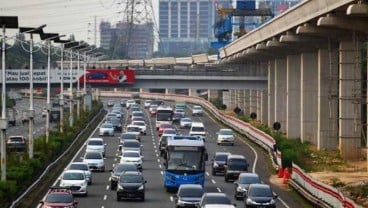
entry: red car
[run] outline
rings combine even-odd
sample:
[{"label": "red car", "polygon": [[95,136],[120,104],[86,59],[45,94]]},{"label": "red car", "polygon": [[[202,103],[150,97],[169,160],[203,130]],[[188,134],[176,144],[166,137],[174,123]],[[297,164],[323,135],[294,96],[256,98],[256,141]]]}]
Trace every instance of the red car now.
[{"label": "red car", "polygon": [[169,124],[162,124],[159,126],[158,133],[160,137],[162,135],[164,130],[167,129],[174,129],[173,125]]},{"label": "red car", "polygon": [[67,207],[71,207],[76,208],[78,203],[79,202],[75,201],[71,191],[69,188],[61,187],[50,187],[50,188],[45,199],[41,201],[40,200],[41,208],[52,208]]}]

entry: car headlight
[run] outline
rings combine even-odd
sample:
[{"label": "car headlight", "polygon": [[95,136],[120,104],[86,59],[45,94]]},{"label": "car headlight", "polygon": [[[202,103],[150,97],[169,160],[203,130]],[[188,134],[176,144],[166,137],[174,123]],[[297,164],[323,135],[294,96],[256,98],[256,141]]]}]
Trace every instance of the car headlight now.
[{"label": "car headlight", "polygon": [[236,190],[239,192],[244,192],[246,189],[244,187],[238,186],[237,186]]},{"label": "car headlight", "polygon": [[219,167],[219,165],[215,162],[214,161],[213,167]]},{"label": "car headlight", "polygon": [[271,199],[270,204],[272,204],[272,205],[276,203],[277,202],[273,199]]},{"label": "car headlight", "polygon": [[144,186],[142,185],[137,189],[139,190],[143,190],[144,188]]},{"label": "car headlight", "polygon": [[183,203],[185,202],[180,199],[178,199],[177,204],[181,204],[179,205],[185,204]]},{"label": "car headlight", "polygon": [[119,183],[117,189],[118,190],[124,190],[124,189]]},{"label": "car headlight", "polygon": [[255,202],[249,198],[246,199],[246,204],[255,204]]}]

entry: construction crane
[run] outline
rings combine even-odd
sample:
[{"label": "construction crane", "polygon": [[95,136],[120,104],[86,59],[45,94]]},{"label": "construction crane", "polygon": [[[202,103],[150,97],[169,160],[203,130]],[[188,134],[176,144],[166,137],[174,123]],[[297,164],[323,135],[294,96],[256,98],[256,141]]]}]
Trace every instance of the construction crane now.
[{"label": "construction crane", "polygon": [[256,16],[262,17],[262,19],[266,19],[263,17],[274,17],[270,7],[255,9],[255,1],[237,1],[237,8],[233,9],[234,8],[217,8],[217,11],[220,16],[220,20],[215,23],[214,28],[214,34],[217,39],[217,42],[211,42],[212,48],[219,49],[230,43],[233,35],[237,36],[238,38],[245,34],[246,34],[245,24],[244,21],[239,24],[239,31],[233,34],[233,17],[243,17]]}]

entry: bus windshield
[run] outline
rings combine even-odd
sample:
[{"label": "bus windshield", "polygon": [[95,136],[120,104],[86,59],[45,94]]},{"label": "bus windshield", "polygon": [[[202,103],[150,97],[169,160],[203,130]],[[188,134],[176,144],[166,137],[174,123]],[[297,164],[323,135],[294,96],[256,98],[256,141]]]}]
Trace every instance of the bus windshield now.
[{"label": "bus windshield", "polygon": [[173,112],[171,111],[157,111],[157,121],[171,121],[172,119]]},{"label": "bus windshield", "polygon": [[181,170],[198,171],[203,170],[202,164],[202,152],[176,151],[174,152],[170,152],[168,160],[168,165],[167,170]]}]

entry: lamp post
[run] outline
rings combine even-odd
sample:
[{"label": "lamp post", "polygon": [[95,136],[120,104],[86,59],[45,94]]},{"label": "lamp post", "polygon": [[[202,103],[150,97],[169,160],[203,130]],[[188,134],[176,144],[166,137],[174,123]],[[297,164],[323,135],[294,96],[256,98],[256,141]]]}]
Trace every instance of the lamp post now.
[{"label": "lamp post", "polygon": [[0,141],[1,148],[0,152],[1,156],[0,155],[1,165],[1,179],[2,181],[6,181],[6,132],[8,121],[7,122],[6,111],[6,87],[5,58],[5,51],[6,43],[5,45],[6,37],[6,28],[11,28],[15,29],[18,28],[18,17],[14,16],[0,16],[0,25],[2,28],[2,81],[2,92],[1,96],[2,100],[1,103],[2,107],[1,112],[2,112],[0,121],[1,135],[1,143]]},{"label": "lamp post", "polygon": [[34,142],[33,135],[33,122],[34,116],[33,97],[33,34],[39,34],[43,33],[42,28],[43,28],[47,25],[43,25],[41,26],[36,28],[22,27],[20,28],[20,32],[23,33],[29,33],[30,35],[30,47],[29,51],[30,55],[30,103],[28,114],[29,118],[29,143],[28,141],[29,147],[29,158],[32,159],[34,154],[33,149],[34,144],[32,143]]},{"label": "lamp post", "polygon": [[57,39],[53,41],[57,43],[61,43],[61,65],[60,90],[60,96],[59,100],[60,108],[60,130],[59,128],[60,133],[63,133],[64,131],[64,67],[63,69],[64,61],[64,48],[65,44],[70,42],[70,40],[63,40]]},{"label": "lamp post", "polygon": [[51,63],[51,41],[54,40],[59,39],[59,34],[55,33],[41,33],[41,40],[46,40],[47,42],[48,51],[47,54],[48,59],[47,68],[47,106],[46,125],[46,130],[45,134],[46,138],[46,142],[47,144],[49,140],[50,126],[50,115],[51,111],[50,92],[51,85],[50,80],[51,66],[50,61]]},{"label": "lamp post", "polygon": [[[80,73],[80,52],[88,47],[88,44],[84,43],[82,44],[80,44],[77,48],[76,46],[77,54],[77,75],[81,74]],[[80,115],[80,101],[81,97],[80,88],[80,77],[77,77],[77,116],[79,119]]]},{"label": "lamp post", "polygon": [[70,127],[73,126],[74,117],[73,116],[73,106],[74,108],[73,101],[73,91],[72,84],[73,84],[72,80],[73,76],[72,77],[73,66],[73,62],[72,64],[73,58],[73,48],[75,48],[79,46],[79,42],[72,42],[68,43],[64,46],[70,50],[70,78],[69,82],[70,86],[70,90],[69,99],[70,99],[69,104],[70,102],[69,108],[70,106],[69,113],[69,125]]}]

